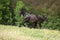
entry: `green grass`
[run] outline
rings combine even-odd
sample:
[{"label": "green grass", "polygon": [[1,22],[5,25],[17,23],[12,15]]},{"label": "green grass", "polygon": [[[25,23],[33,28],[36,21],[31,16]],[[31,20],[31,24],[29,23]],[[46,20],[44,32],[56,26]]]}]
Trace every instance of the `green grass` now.
[{"label": "green grass", "polygon": [[24,27],[11,26],[5,25],[0,25],[0,40],[60,40],[60,31],[55,30],[43,29],[32,29]]}]

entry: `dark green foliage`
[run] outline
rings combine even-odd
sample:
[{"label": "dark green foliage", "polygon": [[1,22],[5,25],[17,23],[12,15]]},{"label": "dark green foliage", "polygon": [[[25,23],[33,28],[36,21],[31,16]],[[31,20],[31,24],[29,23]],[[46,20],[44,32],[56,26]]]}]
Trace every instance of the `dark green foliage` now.
[{"label": "dark green foliage", "polygon": [[[60,11],[59,11],[60,9],[59,9],[60,7],[58,8],[59,10],[57,10],[57,12],[47,11],[49,10],[44,7],[43,9],[43,7],[41,8],[37,11],[34,10],[31,6],[27,6],[21,1],[17,1],[16,8],[14,10],[14,16],[13,13],[12,14],[9,8],[9,5],[10,1],[8,0],[0,0],[0,24],[11,25],[14,23],[15,23],[15,25],[19,26],[20,23],[22,23],[24,17],[21,15],[21,18],[18,13],[19,9],[20,9],[24,7],[28,10],[27,11],[34,13],[38,15],[44,15],[48,17],[48,24],[46,26],[45,22],[43,23],[42,24],[42,28],[55,29],[56,29],[60,30]],[[13,18],[12,19],[12,17],[13,17]],[[14,20],[13,21],[13,19],[14,19]]]},{"label": "dark green foliage", "polygon": [[58,15],[54,14],[55,15],[50,15],[46,16],[48,17],[48,24],[46,26],[45,22],[43,23],[42,24],[43,27],[42,28],[54,29],[56,29],[60,30],[60,17]]},{"label": "dark green foliage", "polygon": [[2,1],[4,0],[0,0],[0,23],[3,24],[7,24],[5,25],[10,24],[11,24],[11,14],[9,10],[9,1],[7,0]]},{"label": "dark green foliage", "polygon": [[15,15],[13,9],[11,12],[10,5],[10,0],[0,0],[0,24],[11,25],[15,25],[16,19],[15,20]]},{"label": "dark green foliage", "polygon": [[16,25],[19,26],[19,25],[22,21],[23,20],[23,16],[21,15],[20,17],[18,13],[19,9],[23,8],[25,6],[23,2],[22,1],[18,1],[16,5],[15,12],[15,16],[16,14],[15,18],[17,19]]}]

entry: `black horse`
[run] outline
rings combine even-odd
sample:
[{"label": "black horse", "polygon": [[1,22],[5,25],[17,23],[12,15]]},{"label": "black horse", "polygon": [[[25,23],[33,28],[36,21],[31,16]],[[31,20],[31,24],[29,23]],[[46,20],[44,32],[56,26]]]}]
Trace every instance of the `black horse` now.
[{"label": "black horse", "polygon": [[[34,25],[34,29],[35,27],[36,29],[35,25],[36,26],[38,27],[36,28],[41,28],[41,23],[44,21],[48,22],[46,21],[48,21],[46,16],[39,16],[32,14],[28,12],[27,11],[25,8],[21,8],[23,9],[19,10],[19,15],[23,15],[24,17],[24,19],[22,23],[25,27],[24,23],[31,24],[29,25]],[[20,24],[20,26],[21,26],[21,25]]]}]

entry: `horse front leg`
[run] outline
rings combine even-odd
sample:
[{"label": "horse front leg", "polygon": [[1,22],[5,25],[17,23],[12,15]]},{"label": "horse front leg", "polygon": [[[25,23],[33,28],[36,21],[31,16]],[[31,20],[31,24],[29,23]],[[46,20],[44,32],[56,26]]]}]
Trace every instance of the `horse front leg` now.
[{"label": "horse front leg", "polygon": [[37,28],[37,22],[34,22],[34,28]]},{"label": "horse front leg", "polygon": [[22,25],[25,26],[24,22],[25,23],[24,19],[19,25],[20,28]]},{"label": "horse front leg", "polygon": [[42,23],[39,24],[40,28],[42,27],[41,24]]}]

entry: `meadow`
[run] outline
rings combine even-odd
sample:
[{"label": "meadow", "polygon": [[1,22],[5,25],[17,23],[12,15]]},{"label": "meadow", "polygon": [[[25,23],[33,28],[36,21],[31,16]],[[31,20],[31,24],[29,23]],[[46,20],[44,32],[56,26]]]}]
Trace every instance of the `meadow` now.
[{"label": "meadow", "polygon": [[60,31],[56,30],[43,29],[35,29],[33,28],[31,29],[27,27],[22,27],[14,26],[4,25],[0,25],[0,40],[60,40]]}]

